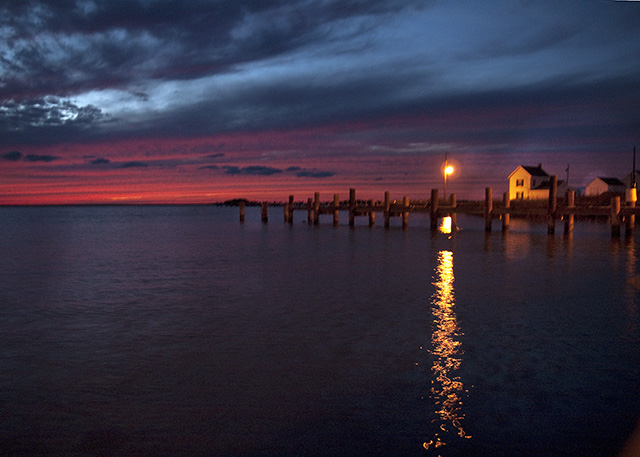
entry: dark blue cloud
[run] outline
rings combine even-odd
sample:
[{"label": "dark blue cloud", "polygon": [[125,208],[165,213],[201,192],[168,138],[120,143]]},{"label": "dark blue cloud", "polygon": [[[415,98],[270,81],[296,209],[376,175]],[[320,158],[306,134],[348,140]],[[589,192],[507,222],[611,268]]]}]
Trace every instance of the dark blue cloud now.
[{"label": "dark blue cloud", "polygon": [[96,158],[92,160],[91,159],[90,164],[95,165],[103,165],[111,163],[109,159],[101,158]]},{"label": "dark blue cloud", "polygon": [[282,173],[281,169],[263,166],[249,166],[241,168],[236,166],[224,166],[223,168],[226,174],[237,175],[246,175],[269,176],[275,174]]},{"label": "dark blue cloud", "polygon": [[130,162],[125,162],[119,165],[120,168],[142,168],[150,166],[146,163],[138,161],[128,161]]},{"label": "dark blue cloud", "polygon": [[20,151],[11,151],[7,153],[6,153],[1,156],[0,156],[3,160],[14,161],[18,161],[22,159],[23,155]]},{"label": "dark blue cloud", "polygon": [[326,178],[334,176],[335,174],[334,172],[326,171],[310,171],[304,170],[296,173],[297,178],[298,177],[319,178]]},{"label": "dark blue cloud", "polygon": [[56,160],[60,159],[60,157],[49,155],[28,154],[24,158],[25,161],[34,162],[52,162]]}]

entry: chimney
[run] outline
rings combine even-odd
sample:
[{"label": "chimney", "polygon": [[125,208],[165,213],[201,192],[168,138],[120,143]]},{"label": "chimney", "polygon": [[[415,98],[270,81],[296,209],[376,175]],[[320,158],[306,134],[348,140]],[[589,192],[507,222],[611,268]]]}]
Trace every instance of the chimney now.
[{"label": "chimney", "polygon": [[542,169],[540,168],[542,168],[542,164],[540,163],[538,163],[538,168]]}]

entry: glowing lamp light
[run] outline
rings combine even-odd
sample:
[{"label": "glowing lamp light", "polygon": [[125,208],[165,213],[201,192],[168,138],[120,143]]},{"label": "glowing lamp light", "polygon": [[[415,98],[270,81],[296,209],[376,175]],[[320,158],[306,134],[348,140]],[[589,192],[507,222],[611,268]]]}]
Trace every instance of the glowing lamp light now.
[{"label": "glowing lamp light", "polygon": [[447,188],[446,190],[447,184],[447,177],[452,174],[454,173],[454,168],[453,166],[449,164],[448,157],[448,153],[445,153],[445,159],[442,167],[442,171],[444,179],[444,197],[446,200]]}]

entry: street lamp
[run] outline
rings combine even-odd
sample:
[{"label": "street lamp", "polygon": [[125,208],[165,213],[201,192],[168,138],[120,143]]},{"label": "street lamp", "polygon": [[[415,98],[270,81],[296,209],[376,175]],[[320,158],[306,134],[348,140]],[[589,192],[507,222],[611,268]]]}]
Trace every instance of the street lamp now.
[{"label": "street lamp", "polygon": [[454,170],[453,166],[449,165],[448,160],[448,153],[445,153],[445,159],[443,168],[444,184],[444,198],[446,201],[446,192],[447,176],[453,173],[455,171]]}]

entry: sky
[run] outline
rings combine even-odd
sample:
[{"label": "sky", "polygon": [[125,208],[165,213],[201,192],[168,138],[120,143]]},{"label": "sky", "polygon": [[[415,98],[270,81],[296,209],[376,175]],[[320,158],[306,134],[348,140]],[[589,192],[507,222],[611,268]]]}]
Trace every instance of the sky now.
[{"label": "sky", "polygon": [[582,187],[597,176],[625,177],[632,169],[633,146],[640,146],[640,1],[576,0],[492,0],[488,2],[423,0],[203,0],[181,1],[151,0],[3,0],[0,4],[0,204],[205,203],[237,198],[284,202],[290,194],[303,201],[317,192],[328,201],[335,192],[347,199],[349,188],[356,188],[358,197],[383,199],[386,190],[395,198],[429,198],[431,188],[443,189],[442,165],[446,152],[456,171],[447,179],[447,190],[462,198],[482,199],[487,185],[498,195],[507,190],[507,176],[519,165],[542,165],[547,172],[568,180],[571,186]]}]

